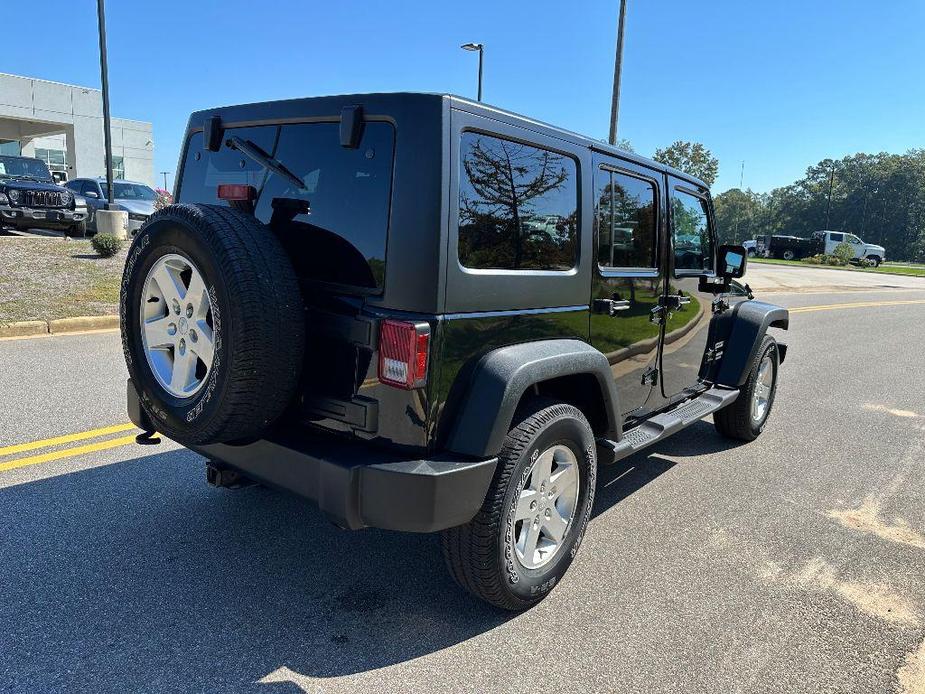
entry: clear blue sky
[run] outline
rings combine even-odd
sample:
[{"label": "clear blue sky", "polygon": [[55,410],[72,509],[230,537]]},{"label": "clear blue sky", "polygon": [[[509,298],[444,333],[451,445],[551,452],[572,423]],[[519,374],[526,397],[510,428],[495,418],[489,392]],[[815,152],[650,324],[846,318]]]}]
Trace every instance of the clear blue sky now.
[{"label": "clear blue sky", "polygon": [[[113,115],[154,122],[156,171],[174,170],[188,112],[217,105],[335,93],[418,90],[475,95],[477,56],[457,48],[464,41],[485,43],[485,101],[599,138],[607,137],[618,0],[494,2],[395,2],[254,0],[161,0],[155,4],[109,0],[108,15],[111,96]],[[900,152],[925,145],[925,58],[922,54],[925,5],[921,0],[777,0],[773,2],[629,0],[620,129],[642,155],[680,138],[701,141],[720,159],[720,171],[714,193],[738,185],[740,162],[745,159],[745,185],[761,192],[791,182],[818,160],[859,152]],[[0,71],[89,86],[99,86],[94,0],[45,0],[35,5],[60,28],[52,34],[23,29],[4,32]]]}]

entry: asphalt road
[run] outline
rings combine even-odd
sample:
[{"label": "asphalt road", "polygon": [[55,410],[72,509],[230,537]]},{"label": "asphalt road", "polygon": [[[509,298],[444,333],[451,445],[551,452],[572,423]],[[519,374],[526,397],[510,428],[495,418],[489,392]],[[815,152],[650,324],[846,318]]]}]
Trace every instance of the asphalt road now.
[{"label": "asphalt road", "polygon": [[[601,473],[594,518],[568,576],[546,601],[523,615],[500,613],[457,590],[442,566],[436,537],[371,530],[351,533],[330,526],[315,508],[294,497],[260,487],[230,492],[207,487],[201,458],[170,443],[149,449],[125,444],[50,461],[58,446],[0,455],[0,692],[338,692],[342,691],[925,692],[925,376],[922,353],[925,287],[826,289],[819,270],[814,285],[767,295],[770,300],[803,310],[792,314],[788,357],[769,426],[758,442],[740,446],[720,438],[707,420]],[[0,341],[0,448],[124,422],[124,369],[117,333]],[[127,432],[116,432],[66,446],[118,440]],[[3,465],[28,458],[39,461],[5,470]]]}]

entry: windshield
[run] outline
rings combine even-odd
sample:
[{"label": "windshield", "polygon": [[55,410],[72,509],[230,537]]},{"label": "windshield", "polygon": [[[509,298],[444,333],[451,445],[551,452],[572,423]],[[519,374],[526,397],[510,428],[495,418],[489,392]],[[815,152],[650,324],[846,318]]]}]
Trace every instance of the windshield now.
[{"label": "windshield", "polygon": [[41,181],[51,181],[51,176],[45,162],[32,158],[9,156],[4,156],[0,155],[0,177],[29,179]]},{"label": "windshield", "polygon": [[[156,198],[154,190],[142,184],[130,183],[114,182],[114,198],[126,200],[141,200],[153,202]],[[108,187],[105,182],[101,182],[100,185],[102,189],[104,197],[108,197]]]}]

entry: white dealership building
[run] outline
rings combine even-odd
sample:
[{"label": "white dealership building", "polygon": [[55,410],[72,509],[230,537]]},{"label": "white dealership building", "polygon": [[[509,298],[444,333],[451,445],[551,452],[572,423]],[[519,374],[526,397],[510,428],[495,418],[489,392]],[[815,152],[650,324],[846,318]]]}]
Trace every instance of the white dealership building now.
[{"label": "white dealership building", "polygon": [[[37,157],[45,161],[53,172],[65,172],[68,178],[105,176],[105,158],[102,95],[101,90],[0,73],[0,153]],[[153,135],[151,123],[117,118],[111,118],[111,127],[114,176],[155,185],[153,157]]]}]

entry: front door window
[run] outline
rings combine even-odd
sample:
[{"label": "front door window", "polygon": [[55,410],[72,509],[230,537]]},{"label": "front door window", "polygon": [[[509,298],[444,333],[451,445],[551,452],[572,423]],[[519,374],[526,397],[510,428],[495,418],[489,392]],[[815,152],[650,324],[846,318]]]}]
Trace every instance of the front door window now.
[{"label": "front door window", "polygon": [[674,267],[676,271],[712,272],[713,267],[713,252],[712,241],[709,230],[707,205],[704,199],[681,190],[676,190],[672,200],[672,224],[674,259]]}]

